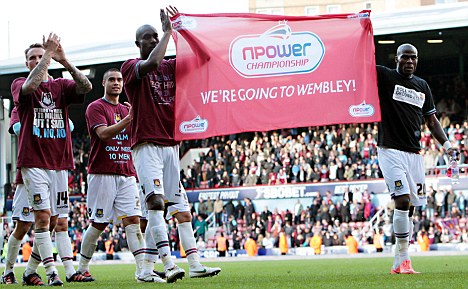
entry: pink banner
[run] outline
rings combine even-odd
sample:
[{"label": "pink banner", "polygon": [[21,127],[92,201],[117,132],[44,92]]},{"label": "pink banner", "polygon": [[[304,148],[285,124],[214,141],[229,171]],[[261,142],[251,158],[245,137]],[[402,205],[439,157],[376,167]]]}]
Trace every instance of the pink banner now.
[{"label": "pink banner", "polygon": [[367,11],[356,14],[342,14],[307,17],[249,14],[215,14],[209,15],[179,14],[172,18],[177,51],[176,74],[177,83],[175,116],[176,120],[175,135],[178,140],[196,139],[249,131],[266,131],[276,129],[344,123],[356,123],[380,121],[380,111],[378,98],[372,25]]}]

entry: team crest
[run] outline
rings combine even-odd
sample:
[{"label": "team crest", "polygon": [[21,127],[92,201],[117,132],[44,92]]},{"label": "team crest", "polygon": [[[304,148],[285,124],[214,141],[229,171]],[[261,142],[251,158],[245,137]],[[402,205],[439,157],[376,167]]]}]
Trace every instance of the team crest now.
[{"label": "team crest", "polygon": [[38,205],[42,203],[41,195],[40,194],[37,194],[33,195],[33,203],[36,205]]},{"label": "team crest", "polygon": [[96,217],[101,218],[104,216],[103,209],[97,209],[96,212]]},{"label": "team crest", "polygon": [[117,123],[121,121],[121,115],[117,113],[114,113],[114,119],[115,123]]},{"label": "team crest", "polygon": [[30,208],[28,207],[23,207],[22,211],[22,215],[25,216],[29,216],[30,214]]},{"label": "team crest", "polygon": [[41,98],[41,105],[43,108],[51,110],[55,108],[55,103],[52,96],[51,92],[43,92]]},{"label": "team crest", "polygon": [[155,188],[159,188],[161,185],[160,180],[159,179],[155,179],[153,180]]},{"label": "team crest", "polygon": [[396,182],[395,180],[395,190],[399,190],[403,189],[403,185],[401,180],[397,180]]}]

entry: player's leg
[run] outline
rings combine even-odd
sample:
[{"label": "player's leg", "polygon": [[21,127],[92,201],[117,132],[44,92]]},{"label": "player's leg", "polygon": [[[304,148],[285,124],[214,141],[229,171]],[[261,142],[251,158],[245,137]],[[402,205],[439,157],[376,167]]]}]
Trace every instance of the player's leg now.
[{"label": "player's leg", "polygon": [[113,217],[113,204],[115,197],[116,188],[112,176],[93,174],[89,174],[87,179],[88,181],[88,191],[86,205],[87,203],[88,212],[91,223],[86,230],[83,236],[80,252],[80,259],[78,268],[78,272],[87,277],[93,277],[89,272],[89,264],[95,251],[99,237]]},{"label": "player's leg", "polygon": [[16,284],[17,282],[16,278],[14,274],[14,266],[16,262],[18,256],[21,243],[24,237],[29,230],[33,222],[24,222],[17,219],[15,228],[8,240],[7,247],[7,253],[6,257],[5,268],[0,283],[5,284]]},{"label": "player's leg", "polygon": [[[148,211],[147,211],[145,199],[142,187],[143,186],[139,185],[139,196],[142,214],[140,218],[140,230],[142,233],[145,240],[145,251],[143,263],[141,269],[147,272],[151,272],[152,271],[165,280],[165,273],[163,272],[154,271],[155,264],[157,260],[158,256],[158,251],[156,247],[156,243],[152,237],[151,233],[146,231],[148,227],[147,226],[147,219]],[[137,278],[140,272],[138,272]]]},{"label": "player's leg", "polygon": [[410,202],[409,215],[409,245],[411,245],[412,241],[414,241],[413,237],[414,231],[413,215],[415,210],[415,208]]},{"label": "player's leg", "polygon": [[[425,178],[423,159],[421,155],[407,153],[406,155],[407,159],[406,162],[408,165],[407,176],[409,189],[410,191],[409,197],[411,206],[409,206],[408,211],[408,224],[409,238],[411,238],[413,230],[412,213],[413,215],[414,207],[411,205],[418,206],[422,206],[426,205],[427,201],[426,193],[425,188],[425,183],[424,176]],[[420,273],[413,269],[409,255],[408,250],[404,251],[400,251],[400,258],[402,263],[400,266],[400,274],[415,274]]]},{"label": "player's leg", "polygon": [[209,277],[214,276],[220,273],[221,269],[216,267],[212,268],[204,266],[200,262],[200,257],[197,248],[191,221],[192,219],[189,205],[188,204],[186,193],[181,183],[180,182],[176,192],[176,194],[171,194],[167,196],[169,205],[168,210],[168,215],[174,215],[178,222],[178,227],[179,237],[186,254],[186,257],[189,264],[189,276],[192,278]]},{"label": "player's leg", "polygon": [[84,276],[92,278],[94,282],[93,276],[89,273],[89,264],[95,251],[97,246],[97,242],[100,236],[108,224],[109,223],[97,223],[93,222],[89,225],[84,234],[83,237],[80,250],[80,258],[78,268],[78,272]]},{"label": "player's leg", "polygon": [[[140,182],[143,185],[148,213],[148,229],[155,242],[166,273],[166,280],[170,283],[174,282],[178,279],[184,278],[185,272],[174,263],[172,259],[168,239],[167,228],[164,217],[164,183],[165,179],[163,175],[163,170],[165,169],[167,156],[173,153],[170,147],[161,147],[150,144],[144,144],[136,147],[133,151],[134,164],[137,171]],[[149,274],[144,267],[141,274]]]},{"label": "player's leg", "polygon": [[386,184],[395,203],[395,208],[393,218],[394,233],[396,238],[394,262],[390,274],[400,274],[401,256],[407,255],[408,246],[409,222],[408,215],[410,198],[409,197],[410,192],[407,178],[403,163],[405,160],[403,156],[403,153],[396,150],[379,148],[378,151],[379,164],[385,179]]},{"label": "player's leg", "polygon": [[13,201],[13,208],[12,217],[15,222],[15,228],[8,240],[7,247],[7,253],[5,267],[0,283],[7,284],[16,284],[17,282],[14,272],[14,268],[21,244],[22,240],[29,230],[34,221],[34,216],[28,202],[27,193],[23,184],[18,184]]},{"label": "player's leg", "polygon": [[[137,268],[137,272],[141,273],[141,271],[145,254],[145,242],[142,234],[140,230],[140,224],[139,224],[141,213],[141,209],[137,185],[134,177],[127,177],[119,176],[117,182],[119,185],[117,189],[117,196],[114,202],[114,213],[118,220],[122,219],[123,224],[126,232],[128,245],[130,250],[134,256]],[[165,283],[165,281],[151,271],[151,273],[144,276],[140,274],[136,281],[140,282],[152,282]]]},{"label": "player's leg", "polygon": [[23,179],[28,193],[29,202],[34,211],[35,225],[35,242],[45,268],[49,285],[55,286],[59,285],[63,285],[63,283],[58,276],[58,272],[56,268],[52,252],[52,243],[50,233],[49,231],[52,205],[50,201],[51,192],[50,188],[54,185],[56,176],[54,171],[44,169],[32,168],[22,168]]},{"label": "player's leg", "polygon": [[66,273],[66,282],[90,282],[95,280],[92,277],[86,276],[76,271],[73,265],[73,252],[70,238],[68,232],[68,220],[67,215],[59,215],[58,221],[55,230],[55,238],[57,249]]},{"label": "player's leg", "polygon": [[54,185],[51,189],[53,193],[50,198],[51,202],[52,210],[53,215],[56,220],[55,226],[51,226],[50,230],[55,232],[55,238],[57,249],[66,273],[66,282],[88,282],[93,281],[92,278],[86,277],[79,273],[77,273],[73,265],[73,253],[70,238],[68,234],[68,217],[69,209],[68,186],[68,174],[66,170],[61,170],[56,172],[56,177]]}]

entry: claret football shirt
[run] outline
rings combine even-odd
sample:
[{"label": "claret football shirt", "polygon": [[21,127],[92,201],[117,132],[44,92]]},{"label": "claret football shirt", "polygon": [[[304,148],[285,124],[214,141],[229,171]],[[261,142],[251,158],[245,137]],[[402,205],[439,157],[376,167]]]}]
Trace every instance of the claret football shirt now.
[{"label": "claret football shirt", "polygon": [[131,153],[131,127],[130,125],[110,140],[106,141],[101,140],[96,133],[96,128],[103,126],[110,126],[119,122],[128,115],[129,109],[122,104],[113,104],[102,98],[91,103],[86,110],[86,118],[89,134],[91,138],[91,149],[89,159],[88,172],[92,174],[113,174],[129,176],[136,176],[136,172],[133,165]]},{"label": "claret football shirt", "polygon": [[124,88],[129,101],[132,105],[133,112],[132,129],[133,134],[132,141],[132,146],[145,142],[149,142],[164,146],[174,146],[180,142],[174,140],[174,134],[175,116],[174,112],[175,98],[175,59],[167,60],[163,60],[156,71],[151,72],[146,75],[139,75],[138,66],[142,60],[138,58],[128,60],[122,65],[121,70],[124,81]]},{"label": "claret football shirt", "polygon": [[68,119],[68,105],[75,103],[82,103],[85,96],[76,94],[76,84],[74,81],[61,78],[55,79],[50,78],[47,82],[42,82],[36,91],[28,95],[22,95],[21,90],[23,84],[27,79],[22,77],[14,80],[12,84],[11,89],[15,105],[17,109],[21,127],[19,138],[17,167],[21,167],[42,168],[52,170],[58,170],[73,169],[74,166],[72,148],[72,142]]}]

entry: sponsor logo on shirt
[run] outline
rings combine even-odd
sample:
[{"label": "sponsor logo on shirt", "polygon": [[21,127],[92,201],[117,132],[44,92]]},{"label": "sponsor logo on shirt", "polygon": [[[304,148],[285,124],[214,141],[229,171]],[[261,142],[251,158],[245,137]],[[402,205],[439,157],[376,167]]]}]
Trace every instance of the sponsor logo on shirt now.
[{"label": "sponsor logo on shirt", "polygon": [[208,121],[207,119],[203,119],[202,120],[200,116],[198,116],[193,119],[189,121],[185,121],[180,124],[179,128],[180,132],[185,134],[194,133],[199,133],[204,132],[207,130],[208,126]]},{"label": "sponsor logo on shirt", "polygon": [[402,102],[422,108],[424,104],[425,98],[425,94],[421,92],[418,92],[412,89],[407,88],[399,85],[395,85],[393,96],[394,100]]}]

